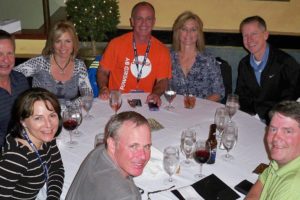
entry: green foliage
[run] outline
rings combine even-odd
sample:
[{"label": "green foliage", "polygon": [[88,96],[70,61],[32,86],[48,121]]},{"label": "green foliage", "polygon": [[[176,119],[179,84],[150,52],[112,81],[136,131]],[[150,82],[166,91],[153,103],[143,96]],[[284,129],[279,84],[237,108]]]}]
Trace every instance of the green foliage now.
[{"label": "green foliage", "polygon": [[119,20],[120,15],[119,12],[118,0],[68,0],[66,3],[66,10],[68,14],[69,19],[74,23],[77,33],[81,40],[90,41],[96,41],[100,42],[107,38],[107,33],[115,31],[117,29],[117,25],[120,21]]}]

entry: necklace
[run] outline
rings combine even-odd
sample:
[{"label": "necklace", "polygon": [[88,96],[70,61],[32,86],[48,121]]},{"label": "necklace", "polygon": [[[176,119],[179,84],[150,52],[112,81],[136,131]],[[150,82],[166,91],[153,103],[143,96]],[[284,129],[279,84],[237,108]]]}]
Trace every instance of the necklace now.
[{"label": "necklace", "polygon": [[60,70],[60,74],[65,74],[65,70],[70,62],[71,58],[70,56],[69,59],[65,65],[64,67],[61,67],[56,60],[54,54],[53,56],[54,60],[56,65],[58,66]]}]

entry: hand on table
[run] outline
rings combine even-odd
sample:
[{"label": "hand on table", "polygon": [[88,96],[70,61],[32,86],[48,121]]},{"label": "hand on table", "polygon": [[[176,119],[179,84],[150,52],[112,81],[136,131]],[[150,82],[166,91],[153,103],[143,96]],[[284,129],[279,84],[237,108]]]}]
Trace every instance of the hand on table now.
[{"label": "hand on table", "polygon": [[161,106],[161,102],[162,103],[159,95],[155,94],[156,93],[152,93],[148,95],[146,101],[146,103],[152,102],[158,105],[159,106]]},{"label": "hand on table", "polygon": [[110,93],[108,88],[106,87],[102,88],[100,89],[102,90],[100,90],[98,98],[100,98],[102,100],[108,100],[109,99],[109,95]]}]

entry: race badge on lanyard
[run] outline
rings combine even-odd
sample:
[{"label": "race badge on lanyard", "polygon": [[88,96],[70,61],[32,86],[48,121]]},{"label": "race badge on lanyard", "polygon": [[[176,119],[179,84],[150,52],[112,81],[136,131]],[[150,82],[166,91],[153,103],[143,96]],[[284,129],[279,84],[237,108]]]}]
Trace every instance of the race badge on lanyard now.
[{"label": "race badge on lanyard", "polygon": [[145,64],[146,64],[146,60],[147,60],[150,49],[151,43],[151,39],[149,39],[146,50],[142,64],[141,68],[139,71],[139,66],[138,57],[136,43],[134,37],[133,38],[133,46],[134,52],[135,62],[137,69],[137,82],[138,84],[140,80],[142,75],[142,71]]}]

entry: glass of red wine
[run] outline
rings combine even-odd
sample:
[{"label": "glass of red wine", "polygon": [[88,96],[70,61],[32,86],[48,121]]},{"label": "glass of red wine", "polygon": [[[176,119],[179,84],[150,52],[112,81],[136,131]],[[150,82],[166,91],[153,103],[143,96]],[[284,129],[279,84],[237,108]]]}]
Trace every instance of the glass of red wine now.
[{"label": "glass of red wine", "polygon": [[209,143],[208,143],[204,140],[198,140],[195,145],[194,151],[193,153],[193,157],[196,162],[200,164],[200,172],[199,174],[195,174],[195,178],[197,178],[197,179],[205,177],[204,173],[203,175],[202,172],[202,167],[203,163],[205,163],[209,160],[211,152],[211,149]]},{"label": "glass of red wine", "polygon": [[164,169],[169,176],[164,182],[166,184],[174,183],[175,181],[172,177],[173,174],[175,174],[178,168],[179,164],[179,151],[176,147],[170,146],[169,146],[165,148],[163,154],[163,165]]},{"label": "glass of red wine", "polygon": [[76,117],[77,113],[76,109],[72,109],[74,108],[70,106],[71,107],[66,107],[66,108],[63,112],[63,127],[68,131],[69,131],[70,140],[66,143],[67,146],[71,148],[77,145],[78,143],[78,142],[73,140],[72,137],[72,131],[77,128],[78,124],[77,118]]}]

